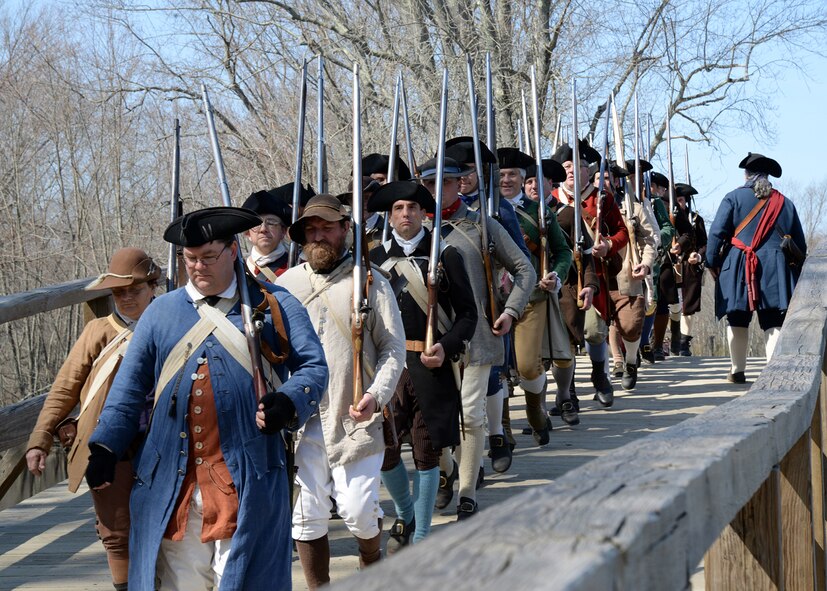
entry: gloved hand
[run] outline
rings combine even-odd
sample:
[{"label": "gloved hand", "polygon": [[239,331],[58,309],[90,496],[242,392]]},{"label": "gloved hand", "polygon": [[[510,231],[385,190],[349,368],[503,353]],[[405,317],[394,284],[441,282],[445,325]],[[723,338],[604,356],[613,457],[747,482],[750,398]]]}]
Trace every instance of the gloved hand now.
[{"label": "gloved hand", "polygon": [[90,442],[89,447],[91,452],[86,472],[86,477],[89,488],[94,490],[100,488],[113,482],[115,477],[115,470],[118,458],[113,452],[100,445]]},{"label": "gloved hand", "polygon": [[262,433],[267,434],[273,434],[277,433],[283,429],[292,421],[296,414],[295,406],[292,401],[286,394],[277,391],[275,392],[269,392],[261,399],[257,416],[257,424]]}]

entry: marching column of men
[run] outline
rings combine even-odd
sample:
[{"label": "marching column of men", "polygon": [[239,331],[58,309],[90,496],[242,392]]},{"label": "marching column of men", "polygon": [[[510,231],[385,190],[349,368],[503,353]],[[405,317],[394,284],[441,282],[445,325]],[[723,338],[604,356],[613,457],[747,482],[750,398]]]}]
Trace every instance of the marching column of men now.
[{"label": "marching column of men", "polygon": [[[559,146],[552,158],[538,161],[513,147],[493,151],[465,136],[447,141],[445,161],[428,160],[412,175],[399,159],[397,179],[387,179],[389,157],[375,153],[364,158],[362,189],[366,195],[364,236],[353,236],[349,193],[316,195],[310,187],[300,187],[300,210],[291,224],[293,184],[251,194],[242,208],[216,207],[189,212],[170,223],[163,238],[180,247],[189,283],[154,299],[151,290],[160,273],[148,255],[136,249],[119,250],[99,285],[115,289],[117,309],[107,333],[84,349],[85,371],[46,405],[26,457],[32,473],[42,472],[48,447],[72,401],[98,399],[81,424],[80,441],[90,449],[89,462],[75,462],[74,487],[84,469],[102,524],[116,588],[141,589],[290,588],[291,536],[311,590],[330,582],[328,524],[333,506],[356,539],[361,568],[380,560],[383,511],[379,503],[380,483],[390,492],[396,514],[386,551],[388,555],[428,537],[434,512],[451,504],[458,480],[457,519],[468,519],[478,511],[477,493],[486,435],[495,472],[505,472],[513,462],[505,375],[510,363],[519,375],[530,432],[539,446],[549,444],[553,415],[574,426],[581,420],[573,375],[576,349],[586,345],[595,400],[605,408],[616,403],[607,365],[609,343],[623,390],[635,389],[640,362],[664,361],[666,329],[670,328],[669,354],[689,356],[706,266],[716,279],[716,316],[727,318],[731,363],[728,381],[744,383],[748,325],[755,311],[771,355],[807,250],[795,207],[768,180],[782,174],[778,162],[756,153],[742,160],[746,184],[726,196],[707,235],[703,218],[691,207],[694,187],[675,182],[676,210],[665,207],[671,181],[642,160],[610,165],[583,139]],[[500,166],[493,214],[482,219],[475,147],[485,167]],[[367,272],[359,355],[354,357],[354,268]],[[245,337],[248,312],[258,331],[259,360]],[[413,447],[413,487],[401,455],[403,442]],[[302,251],[299,263],[289,269],[286,244],[289,238]],[[350,249],[357,239],[371,245],[358,261]],[[243,233],[251,248],[245,260],[235,236]],[[553,407],[547,408],[549,368],[555,391]],[[437,170],[442,171],[441,204],[435,203]],[[442,226],[433,228],[433,213],[441,206]],[[390,222],[388,240],[380,240],[385,218]],[[430,255],[434,240],[442,241],[435,261]],[[428,283],[432,265],[437,265],[436,283]]]}]

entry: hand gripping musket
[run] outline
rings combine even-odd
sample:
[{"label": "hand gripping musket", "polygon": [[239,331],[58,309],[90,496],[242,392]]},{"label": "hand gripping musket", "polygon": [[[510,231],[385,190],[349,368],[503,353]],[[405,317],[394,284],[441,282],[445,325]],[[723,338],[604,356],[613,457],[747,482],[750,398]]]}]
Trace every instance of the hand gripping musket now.
[{"label": "hand gripping musket", "polygon": [[326,145],[324,129],[324,64],[322,55],[318,55],[317,93],[317,170],[316,183],[319,193],[324,194],[328,192],[328,181],[327,158]]},{"label": "hand gripping musket", "polygon": [[430,350],[436,341],[436,335],[438,323],[438,288],[442,270],[440,259],[444,169],[445,148],[447,120],[448,71],[446,67],[443,72],[438,144],[437,157],[435,209],[428,272],[428,302],[425,344],[426,351]]},{"label": "hand gripping musket", "polygon": [[[391,132],[390,141],[388,169],[386,178],[388,183],[397,180],[397,139],[400,103],[401,73],[397,79],[393,107]],[[387,213],[384,218],[384,222],[382,234],[382,243],[386,242],[390,237],[390,217]]]},{"label": "hand gripping musket", "polygon": [[[497,140],[495,111],[493,89],[493,81],[490,56],[490,53],[486,53],[486,144],[489,149],[496,157],[497,151]],[[499,201],[500,197],[499,188],[499,168],[497,162],[492,162],[488,168],[488,210],[493,218],[499,219]]]},{"label": "hand gripping musket", "polygon": [[572,115],[573,121],[572,126],[573,130],[572,149],[573,181],[573,193],[572,204],[574,215],[573,258],[575,263],[577,276],[577,304],[579,308],[583,308],[584,302],[580,295],[584,286],[584,266],[583,256],[585,243],[582,228],[581,196],[580,155],[579,141],[577,136],[578,122],[576,80],[572,79]]},{"label": "hand gripping musket", "polygon": [[363,191],[361,182],[362,170],[361,139],[361,99],[359,67],[355,62],[353,70],[353,134],[352,161],[354,183],[353,187],[352,218],[354,235],[353,246],[353,285],[351,327],[353,348],[353,406],[356,407],[364,395],[363,371],[364,328],[369,310],[369,286],[372,282],[371,269],[366,246],[367,242],[363,217]]},{"label": "hand gripping musket", "polygon": [[470,55],[467,59],[467,76],[469,96],[469,104],[474,151],[475,165],[477,170],[480,220],[481,244],[481,251],[488,291],[488,303],[487,307],[489,324],[492,328],[499,316],[499,307],[496,297],[494,281],[494,269],[491,257],[493,246],[490,242],[488,228],[489,212],[486,194],[479,137],[478,114],[475,87],[473,76],[473,65]]},{"label": "hand gripping musket", "polygon": [[[180,198],[179,184],[180,174],[180,129],[179,120],[176,116],[174,124],[174,135],[171,190],[170,216],[172,221],[183,215],[183,208]],[[178,247],[170,243],[167,270],[167,293],[177,288],[178,284]]]},{"label": "hand gripping musket", "polygon": [[[291,224],[296,222],[299,216],[302,175],[302,171],[304,140],[304,133],[306,114],[307,92],[307,63],[304,61],[300,82],[298,126],[296,149],[296,159],[292,203],[292,213]],[[291,242],[289,250],[288,261],[289,268],[295,266],[298,260],[298,244]]]},{"label": "hand gripping musket", "polygon": [[[259,402],[266,393],[266,388],[261,360],[261,351],[260,334],[262,323],[253,319],[251,303],[244,263],[241,254],[241,244],[237,235],[235,241],[237,249],[237,256],[235,262],[235,269],[241,305],[241,313],[252,369],[253,384],[256,397]],[[228,186],[212,108],[206,86],[202,84],[202,95],[209,133],[224,206],[231,207],[232,203]]]},{"label": "hand gripping musket", "polygon": [[[666,141],[667,157],[667,163],[669,187],[669,211],[670,221],[675,228],[676,232],[672,244],[673,246],[677,244],[677,232],[676,217],[678,213],[674,184],[673,164],[671,146],[671,127],[670,123],[671,117],[671,105],[667,107],[666,122],[666,131],[667,137]],[[670,252],[670,258],[672,261],[676,284],[682,284],[682,255],[673,256]]]}]

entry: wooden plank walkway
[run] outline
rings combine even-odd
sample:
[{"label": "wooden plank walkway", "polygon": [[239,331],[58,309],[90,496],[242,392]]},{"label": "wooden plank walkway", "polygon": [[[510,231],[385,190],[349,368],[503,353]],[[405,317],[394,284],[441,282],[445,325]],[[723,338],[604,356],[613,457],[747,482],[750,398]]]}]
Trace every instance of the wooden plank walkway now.
[{"label": "wooden plank walkway", "polygon": [[[493,474],[486,462],[486,485],[478,491],[478,502],[483,510],[525,489],[550,483],[568,471],[650,433],[662,430],[723,403],[745,392],[749,386],[729,384],[725,379],[729,360],[720,358],[668,358],[665,362],[642,367],[637,389],[633,392],[624,392],[617,386],[615,407],[607,410],[591,401],[588,358],[579,357],[576,383],[581,394],[581,425],[570,428],[555,418],[550,446],[537,448],[531,436],[518,433],[525,424],[522,398],[512,399],[512,413],[518,445],[512,467],[507,474]],[[50,590],[111,589],[104,551],[95,534],[93,513],[87,489],[76,495],[68,493],[65,482],[0,513],[0,589]],[[331,572],[334,582],[352,574],[357,566],[356,545],[340,521],[332,521],[330,534],[332,551]],[[455,508],[450,506],[435,515],[433,533],[437,534],[455,521]],[[298,558],[294,556],[293,579],[295,589],[306,589]],[[752,382],[764,364],[764,359],[750,359],[746,377]],[[383,489],[383,507],[387,514],[385,529],[393,520],[393,507]],[[700,570],[693,579],[693,588],[702,589],[702,574]],[[410,454],[405,454],[405,462],[411,467]]]}]

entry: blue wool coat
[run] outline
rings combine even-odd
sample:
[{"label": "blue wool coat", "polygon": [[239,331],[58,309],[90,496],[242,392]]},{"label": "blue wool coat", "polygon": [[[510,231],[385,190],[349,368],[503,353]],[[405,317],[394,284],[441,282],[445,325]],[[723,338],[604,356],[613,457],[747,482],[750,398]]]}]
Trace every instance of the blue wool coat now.
[{"label": "blue wool coat", "polygon": [[[715,302],[717,319],[723,318],[728,312],[749,310],[745,272],[745,253],[741,250],[732,246],[723,258],[720,254],[721,246],[729,242],[736,228],[749,214],[758,201],[752,189],[743,186],[725,195],[709,231],[706,255],[707,266],[720,269],[720,275],[716,283]],[[793,203],[785,198],[784,204],[774,227],[756,251],[759,262],[757,271],[759,280],[760,294],[758,309],[787,310],[800,270],[790,268],[780,247],[782,235],[789,234],[800,250],[806,253],[806,243],[801,223]],[[762,209],[739,234],[738,238],[749,246],[763,212]]]},{"label": "blue wool coat", "polygon": [[[239,505],[236,528],[220,589],[242,590],[291,589],[291,555],[290,514],[284,444],[280,435],[263,435],[254,424],[257,407],[250,374],[211,336],[193,351],[183,369],[175,403],[172,397],[177,379],[173,379],[159,395],[144,445],[135,461],[136,477],[130,504],[131,514],[129,587],[137,591],[153,591],[158,550],[186,474],[189,432],[186,417],[192,381],[190,376],[197,372],[197,357],[207,357],[217,413],[221,449],[238,494]],[[90,441],[106,446],[120,457],[135,436],[148,392],[152,391],[166,359],[173,347],[199,319],[189,294],[182,288],[153,300],[137,325],[130,346],[111,388],[99,424]],[[323,351],[305,309],[286,290],[270,285],[266,286],[277,297],[291,345],[287,362],[275,369],[283,383],[279,390],[290,397],[296,408],[300,426],[316,411],[327,383],[328,373]],[[276,352],[280,352],[268,312],[262,336]],[[242,328],[239,304],[227,316],[232,323]],[[263,298],[259,291],[250,289],[254,305]]]}]

